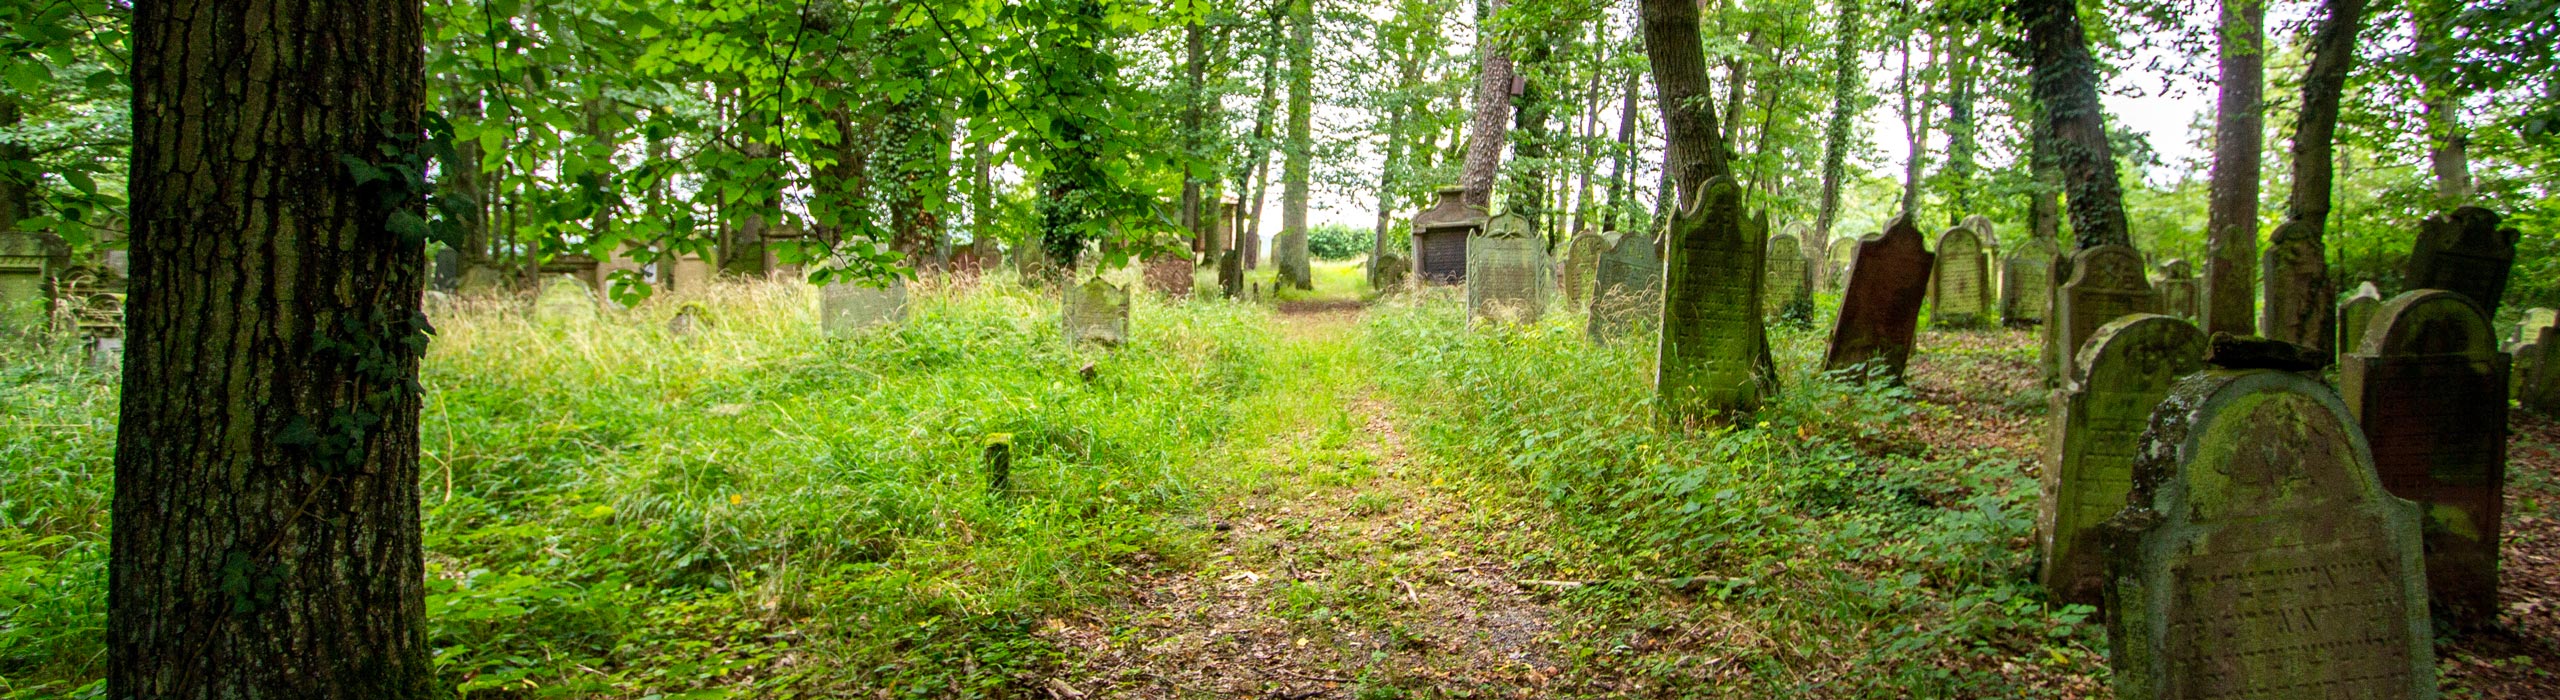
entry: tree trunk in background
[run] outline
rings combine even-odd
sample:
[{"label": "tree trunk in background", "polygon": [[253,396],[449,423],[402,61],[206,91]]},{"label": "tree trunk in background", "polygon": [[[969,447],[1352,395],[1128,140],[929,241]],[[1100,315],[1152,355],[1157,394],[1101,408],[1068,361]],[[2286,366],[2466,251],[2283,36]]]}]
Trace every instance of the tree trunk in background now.
[{"label": "tree trunk in background", "polygon": [[[1206,43],[1207,36],[1204,25],[1196,19],[1185,27],[1184,85],[1187,89],[1182,120],[1182,140],[1186,157],[1202,156],[1201,130],[1204,122]],[[1191,251],[1196,254],[1203,252],[1208,248],[1206,229],[1203,225],[1202,179],[1187,162],[1184,169],[1179,216],[1180,225],[1190,238]],[[1209,262],[1215,265],[1215,257],[1210,257]]]},{"label": "tree trunk in background", "polygon": [[1384,134],[1383,155],[1379,180],[1377,216],[1367,274],[1373,289],[1382,287],[1379,262],[1386,254],[1395,212],[1396,171],[1407,159],[1407,126],[1413,112],[1422,109],[1422,103],[1411,98],[1421,79],[1423,66],[1419,50],[1409,43],[1400,47],[1393,45],[1385,30],[1378,31],[1378,42],[1384,60],[1399,67],[1395,98],[1388,106],[1391,118]]},{"label": "tree trunk in background", "polygon": [[1635,157],[1632,145],[1632,138],[1637,119],[1637,89],[1638,75],[1630,70],[1623,80],[1618,130],[1616,136],[1617,150],[1612,159],[1612,173],[1608,191],[1609,211],[1603,226],[1610,230],[1630,230],[1627,226],[1633,219],[1631,196],[1633,169],[1628,166]]},{"label": "tree trunk in background", "polygon": [[1696,4],[1687,0],[1641,0],[1640,17],[1648,61],[1653,74],[1666,137],[1665,178],[1670,188],[1659,196],[1685,205],[1706,181],[1732,174],[1714,109],[1699,30],[1699,13]]},{"label": "tree trunk in background", "polygon": [[[2448,210],[2469,204],[2475,195],[2467,156],[2468,136],[2459,116],[2459,109],[2467,90],[2446,71],[2432,69],[2422,63],[2413,73],[2418,84],[2427,139],[2430,168],[2436,179],[2436,208]],[[2450,60],[2435,55],[2448,33],[2447,16],[2452,10],[2439,3],[2413,0],[2409,7],[2418,58],[2422,60]]]},{"label": "tree trunk in background", "polygon": [[1814,229],[1828,243],[1837,220],[1845,176],[1845,161],[1857,111],[1858,91],[1865,77],[1858,60],[1860,52],[1859,35],[1863,12],[1858,0],[1839,0],[1839,12],[1830,66],[1833,77],[1832,90],[1833,106],[1826,125],[1821,187]]},{"label": "tree trunk in background", "polygon": [[2264,0],[2224,0],[2219,38],[2219,88],[2208,216],[2208,256],[2203,265],[2202,302],[2199,307],[2202,331],[2245,335],[2255,333],[2258,212],[2263,126],[2264,53],[2262,44]]},{"label": "tree trunk in background", "polygon": [[414,0],[167,0],[133,7],[131,282],[115,469],[106,640],[108,698],[427,698],[434,680],[425,633],[419,494],[419,364],[428,332],[421,313],[424,241],[391,231],[391,214],[422,211],[394,179],[358,184],[343,156],[420,166],[416,143],[393,137],[419,134],[425,81],[421,6]]},{"label": "tree trunk in background", "polygon": [[1491,21],[1506,4],[1505,0],[1488,0],[1480,6],[1476,26],[1480,69],[1466,141],[1466,153],[1458,183],[1463,190],[1462,203],[1489,211],[1493,186],[1500,171],[1502,152],[1508,137],[1507,131],[1512,118],[1512,86],[1516,75],[1507,47],[1490,29]]},{"label": "tree trunk in background", "polygon": [[1287,140],[1285,145],[1283,217],[1283,231],[1275,243],[1273,257],[1277,264],[1276,287],[1312,288],[1308,244],[1307,218],[1310,194],[1313,51],[1313,25],[1312,0],[1291,0],[1289,10],[1291,30],[1288,48],[1290,55]]},{"label": "tree trunk in background", "polygon": [[[1533,233],[1546,231],[1550,222],[1547,215],[1551,196],[1548,185],[1552,106],[1554,90],[1549,78],[1531,71],[1519,71],[1515,65],[1516,80],[1522,87],[1514,102],[1514,130],[1517,134],[1508,183],[1507,210],[1523,217]],[[1544,68],[1553,53],[1553,34],[1537,30],[1529,37],[1522,65]]]},{"label": "tree trunk in background", "polygon": [[2363,20],[2365,0],[2324,0],[2322,17],[2308,47],[2312,54],[2302,85],[2300,107],[2290,151],[2293,173],[2286,223],[2279,226],[2270,244],[2270,260],[2265,269],[2266,314],[2261,320],[2261,335],[2320,350],[2332,349],[2335,314],[2334,284],[2328,279],[2323,231],[2332,200],[2334,136],[2344,84],[2352,68],[2357,35]]},{"label": "tree trunk in background", "polygon": [[1948,120],[1945,131],[1948,137],[1947,188],[1949,225],[1961,224],[1963,218],[1974,213],[1971,195],[1976,169],[1977,140],[1974,110],[1975,75],[1974,64],[1981,58],[1961,31],[1946,38],[1950,84]]},{"label": "tree trunk in background", "polygon": [[2131,245],[2117,167],[2113,159],[2098,95],[2098,78],[2074,0],[2015,0],[2014,13],[2024,26],[2031,60],[2032,91],[2054,136],[2052,143],[2065,185],[2066,201],[2077,249],[2113,244]]},{"label": "tree trunk in background", "polygon": [[[1901,43],[1902,60],[1899,83],[1902,112],[1907,142],[1907,153],[1903,194],[1900,204],[1900,215],[1917,223],[1923,173],[1926,163],[1927,140],[1930,130],[1930,111],[1927,106],[1926,86],[1914,81],[1911,52],[1913,37],[1906,37]],[[1924,61],[1933,61],[1935,49],[1924,45]]]},{"label": "tree trunk in background", "polygon": [[995,165],[990,142],[982,140],[975,146],[973,158],[974,180],[972,191],[971,214],[972,252],[980,266],[997,266],[1000,253],[995,235],[992,172]]},{"label": "tree trunk in background", "polygon": [[1281,59],[1272,48],[1281,44],[1283,22],[1287,13],[1275,12],[1270,16],[1269,35],[1273,40],[1264,43],[1262,85],[1250,148],[1253,154],[1249,171],[1251,182],[1250,220],[1239,226],[1235,242],[1245,269],[1253,269],[1259,262],[1259,234],[1263,224],[1269,183],[1269,142],[1271,122],[1278,110],[1279,63]]},{"label": "tree trunk in background", "polygon": [[1600,88],[1605,58],[1606,22],[1595,22],[1593,65],[1577,108],[1581,114],[1580,149],[1575,170],[1577,180],[1573,223],[1569,228],[1573,233],[1588,231],[1595,208],[1592,179],[1597,167],[1597,153]]},{"label": "tree trunk in background", "polygon": [[2033,184],[2029,202],[2030,236],[2053,241],[2059,237],[2063,215],[2061,196],[2063,180],[2051,124],[2038,116],[2030,127],[2030,168]]},{"label": "tree trunk in background", "polygon": [[[453,153],[440,164],[439,190],[460,193],[470,198],[471,205],[457,223],[462,229],[460,245],[456,246],[456,252],[466,270],[490,265],[489,192],[481,165],[484,153],[478,139],[457,139],[454,143]],[[476,121],[481,118],[483,108],[475,93],[459,82],[447,84],[449,97],[443,105],[448,121]],[[0,230],[6,230],[6,219],[0,219]]]},{"label": "tree trunk in background", "polygon": [[[0,233],[11,232],[18,221],[28,216],[32,208],[34,179],[25,175],[7,171],[0,171]],[[0,131],[14,130],[22,121],[22,109],[14,94],[0,95]],[[30,160],[29,148],[13,140],[0,140],[0,164]]]}]

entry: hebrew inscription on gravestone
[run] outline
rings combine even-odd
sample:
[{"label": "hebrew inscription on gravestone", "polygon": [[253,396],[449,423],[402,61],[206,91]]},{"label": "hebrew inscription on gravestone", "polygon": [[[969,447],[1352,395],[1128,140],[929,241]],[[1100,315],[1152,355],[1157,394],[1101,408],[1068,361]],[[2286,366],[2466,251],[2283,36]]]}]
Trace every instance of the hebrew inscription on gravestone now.
[{"label": "hebrew inscription on gravestone", "polygon": [[1765,375],[1767,344],[1761,313],[1765,219],[1744,214],[1739,192],[1730,179],[1718,177],[1700,186],[1698,193],[1669,222],[1663,278],[1663,300],[1655,387],[1666,419],[1678,426],[1715,417],[1727,420],[1758,408],[1761,388],[1772,378]]},{"label": "hebrew inscription on gravestone", "polygon": [[1524,324],[1533,323],[1541,317],[1545,306],[1550,268],[1541,240],[1532,232],[1526,218],[1507,212],[1489,219],[1483,234],[1467,242],[1466,293],[1471,319]]},{"label": "hebrew inscription on gravestone", "polygon": [[1764,315],[1773,316],[1785,315],[1799,317],[1809,312],[1807,277],[1807,264],[1795,236],[1783,233],[1768,238],[1764,254],[1764,274],[1763,307]]},{"label": "hebrew inscription on gravestone", "polygon": [[2129,314],[2155,312],[2156,300],[2147,278],[2140,253],[2129,246],[2105,245],[2086,249],[2073,256],[2071,276],[2057,292],[2053,321],[2047,335],[2052,346],[2047,354],[2056,359],[2053,376],[2066,377],[2077,371],[2071,365],[2086,341],[2101,326]]},{"label": "hebrew inscription on gravestone", "polygon": [[1979,237],[1971,229],[1959,227],[1947,230],[1939,236],[1929,295],[1932,301],[1932,323],[1938,327],[1961,328],[1977,326],[1987,319],[1991,311],[1988,266]]},{"label": "hebrew inscription on gravestone", "polygon": [[2051,396],[2051,430],[2047,442],[2038,513],[2039,555],[2038,581],[2060,601],[2095,605],[2104,595],[2105,572],[2100,527],[2127,504],[2134,457],[2151,414],[2178,378],[2205,369],[2206,336],[2186,321],[2160,315],[2140,314],[2123,317],[2101,328],[2082,351],[2081,370]]},{"label": "hebrew inscription on gravestone", "polygon": [[2509,359],[2498,347],[2488,320],[2467,296],[2443,290],[2418,290],[2394,297],[2375,314],[2372,327],[2340,362],[2340,385],[2367,438],[2383,486],[2394,495],[2415,501],[2425,508],[2424,546],[2428,589],[2440,614],[2458,626],[2475,627],[2495,623],[2498,607],[2498,574],[2507,450]]}]

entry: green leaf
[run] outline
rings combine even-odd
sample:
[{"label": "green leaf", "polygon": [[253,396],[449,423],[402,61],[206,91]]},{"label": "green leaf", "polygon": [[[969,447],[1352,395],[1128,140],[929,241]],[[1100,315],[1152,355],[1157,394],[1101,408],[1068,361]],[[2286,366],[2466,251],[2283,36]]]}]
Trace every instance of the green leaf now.
[{"label": "green leaf", "polygon": [[22,59],[11,62],[6,69],[6,80],[12,88],[21,93],[32,95],[41,92],[51,79],[50,69],[40,63]]}]

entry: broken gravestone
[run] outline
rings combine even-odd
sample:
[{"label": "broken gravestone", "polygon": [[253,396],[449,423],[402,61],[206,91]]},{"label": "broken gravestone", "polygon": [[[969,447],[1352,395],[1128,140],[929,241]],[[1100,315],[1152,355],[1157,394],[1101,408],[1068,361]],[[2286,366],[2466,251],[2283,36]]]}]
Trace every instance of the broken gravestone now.
[{"label": "broken gravestone", "polygon": [[2154,313],[2157,301],[2147,278],[2140,253],[2128,246],[2105,245],[2084,249],[2072,257],[2070,279],[2062,284],[2055,296],[2054,314],[2046,334],[2048,343],[2047,356],[2052,358],[2051,377],[2060,378],[2075,375],[2074,361],[2086,341],[2100,327],[2127,314]]},{"label": "broken gravestone", "polygon": [[1550,270],[1541,240],[1534,233],[1524,217],[1508,212],[1490,218],[1482,234],[1467,241],[1465,281],[1466,297],[1471,319],[1520,324],[1535,323],[1543,313]]},{"label": "broken gravestone", "polygon": [[1639,232],[1624,232],[1607,241],[1595,271],[1594,291],[1587,324],[1587,334],[1593,342],[1605,343],[1630,332],[1637,323],[1656,316],[1660,299],[1660,278],[1662,269],[1655,236]]},{"label": "broken gravestone", "polygon": [[2462,293],[2429,289],[2404,293],[2384,304],[2373,319],[2374,325],[2340,361],[2340,387],[2365,432],[2382,485],[2393,495],[2414,501],[2425,508],[2423,539],[2428,589],[2442,618],[2466,629],[2496,622],[2508,417],[2509,358],[2499,350],[2487,317]]},{"label": "broken gravestone", "polygon": [[2384,491],[2355,421],[2330,388],[2300,373],[2263,370],[2210,370],[2181,379],[2154,413],[2136,460],[2130,504],[2109,523],[2107,622],[2115,697],[2125,700],[2168,698],[2434,698],[2437,689],[2419,539],[2419,508]]},{"label": "broken gravestone", "polygon": [[2159,301],[2159,313],[2192,320],[2197,318],[2197,305],[2199,298],[2200,281],[2194,276],[2191,264],[2181,258],[2174,258],[2158,265],[2163,277],[2155,286]]},{"label": "broken gravestone", "polygon": [[2030,238],[2008,254],[2003,261],[2003,273],[2001,277],[2001,305],[2003,320],[2008,326],[2042,325],[2047,319],[2054,289],[2053,272],[2060,250],[2052,240],[2043,238]]},{"label": "broken gravestone", "polygon": [[2432,216],[2422,222],[2406,268],[2409,289],[2443,289],[2469,297],[2489,318],[2495,318],[2507,284],[2520,235],[2516,228],[2500,228],[2500,215],[2481,207],[2467,206]]},{"label": "broken gravestone", "polygon": [[1728,421],[1757,409],[1763,389],[1772,379],[1760,302],[1765,219],[1744,214],[1738,190],[1729,178],[1718,177],[1703,184],[1687,204],[1674,213],[1667,227],[1662,310],[1655,389],[1664,418],[1674,425],[1690,425],[1712,418]]},{"label": "broken gravestone", "polygon": [[2151,414],[2178,378],[2205,369],[2206,336],[2189,322],[2161,315],[2139,314],[2120,318],[2099,329],[2081,352],[2080,368],[2051,398],[2051,429],[2047,441],[2038,512],[2039,582],[2059,601],[2095,605],[2102,599],[2106,580],[2100,527],[2125,506],[2130,487],[2134,455]]},{"label": "broken gravestone", "polygon": [[1580,311],[1590,301],[1600,256],[1606,250],[1607,240],[1601,235],[1587,231],[1574,235],[1569,241],[1560,281],[1568,308]]},{"label": "broken gravestone", "polygon": [[848,281],[821,286],[821,323],[823,334],[833,338],[852,337],[872,328],[894,326],[904,321],[906,312],[907,292],[903,277],[893,277],[886,285],[876,287],[866,282]]},{"label": "broken gravestone", "polygon": [[1810,314],[1809,290],[1807,276],[1807,263],[1796,236],[1784,232],[1769,238],[1764,248],[1763,316],[1780,316],[1790,318],[1804,318]]},{"label": "broken gravestone", "polygon": [[1851,371],[1854,379],[1880,378],[1889,383],[1900,383],[1914,345],[1918,316],[1925,299],[1935,256],[1926,249],[1920,230],[1906,219],[1895,219],[1882,236],[1858,242],[1846,292],[1827,350],[1824,367],[1826,372]]},{"label": "broken gravestone", "polygon": [[2518,343],[2513,351],[2518,369],[2523,376],[2516,384],[2514,391],[2516,400],[2526,408],[2548,415],[2560,416],[2560,326],[2545,325],[2541,327],[2533,340]]},{"label": "broken gravestone", "polygon": [[2338,320],[2339,332],[2336,347],[2343,352],[2351,352],[2360,346],[2370,321],[2382,305],[2382,297],[2378,288],[2370,280],[2360,284],[2356,292],[2338,306]]},{"label": "broken gravestone", "polygon": [[538,324],[551,325],[592,321],[598,316],[597,301],[589,285],[573,276],[562,274],[550,278],[536,297],[532,312],[533,318]]},{"label": "broken gravestone", "polygon": [[1114,348],[1128,341],[1131,307],[1129,291],[1097,276],[1063,290],[1061,320],[1064,336],[1069,343],[1093,342]]},{"label": "broken gravestone", "polygon": [[1988,265],[1980,238],[1971,228],[1957,227],[1943,232],[1938,238],[1929,294],[1933,326],[1944,328],[1968,328],[1978,326],[1988,319],[1991,313]]}]

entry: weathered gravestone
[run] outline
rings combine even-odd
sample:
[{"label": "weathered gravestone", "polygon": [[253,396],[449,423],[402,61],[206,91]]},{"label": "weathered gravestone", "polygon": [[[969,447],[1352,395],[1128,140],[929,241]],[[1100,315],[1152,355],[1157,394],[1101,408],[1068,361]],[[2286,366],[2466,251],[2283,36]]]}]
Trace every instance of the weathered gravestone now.
[{"label": "weathered gravestone", "polygon": [[1230,299],[1239,298],[1244,294],[1245,278],[1240,250],[1230,249],[1221,253],[1218,263],[1218,278],[1222,295]]},{"label": "weathered gravestone", "polygon": [[2142,256],[2130,246],[2107,245],[2084,249],[2072,257],[2070,277],[2056,292],[2053,313],[2046,332],[2049,375],[2057,379],[2074,375],[2075,356],[2099,327],[2128,314],[2155,312],[2157,301],[2145,274]]},{"label": "weathered gravestone", "polygon": [[1900,384],[1914,345],[1918,316],[1925,299],[1935,256],[1926,249],[1921,231],[1908,220],[1896,219],[1881,236],[1858,242],[1842,304],[1827,350],[1824,367],[1827,372],[1857,371],[1860,379],[1872,376]]},{"label": "weathered gravestone", "polygon": [[1524,217],[1508,212],[1489,219],[1482,235],[1469,239],[1466,249],[1467,265],[1464,279],[1467,303],[1471,319],[1527,324],[1536,322],[1543,313],[1551,270],[1541,241]]},{"label": "weathered gravestone", "polygon": [[1720,177],[1704,183],[1690,201],[1674,213],[1667,227],[1662,310],[1655,389],[1665,418],[1674,425],[1689,425],[1715,416],[1727,421],[1758,408],[1762,388],[1773,380],[1761,312],[1765,218],[1744,214],[1739,192],[1730,179]]},{"label": "weathered gravestone", "polygon": [[2371,281],[2360,283],[2357,291],[2339,305],[2338,318],[2339,333],[2336,346],[2343,352],[2351,352],[2358,348],[2373,316],[2382,306],[2382,297],[2378,288]]},{"label": "weathered gravestone", "polygon": [[2003,260],[2001,280],[2001,306],[2004,323],[2014,326],[2045,324],[2054,292],[2053,272],[2060,250],[2051,239],[2030,238],[2008,254]]},{"label": "weathered gravestone", "polygon": [[2516,331],[2511,337],[2511,341],[2526,341],[2538,338],[2541,329],[2560,324],[2560,311],[2548,308],[2531,308],[2524,312]]},{"label": "weathered gravestone", "polygon": [[1083,283],[1063,289],[1061,321],[1065,338],[1071,343],[1093,342],[1108,346],[1118,346],[1128,341],[1131,301],[1128,290],[1094,276]]},{"label": "weathered gravestone", "polygon": [[2521,232],[2514,228],[2500,228],[2500,216],[2486,208],[2468,206],[2432,216],[2423,221],[2406,267],[2409,289],[2442,289],[2462,294],[2480,306],[2486,316],[2494,319],[2506,288]]},{"label": "weathered gravestone", "polygon": [[591,287],[575,277],[564,274],[550,277],[535,299],[532,316],[537,323],[548,325],[593,321],[597,315],[597,300]]},{"label": "weathered gravestone", "polygon": [[670,335],[681,338],[689,338],[698,334],[710,324],[707,311],[702,304],[689,302],[682,305],[669,320],[666,328]]},{"label": "weathered gravestone", "polygon": [[1579,310],[1590,300],[1600,257],[1607,247],[1607,240],[1601,235],[1586,231],[1572,236],[1567,246],[1567,254],[1560,277],[1560,282],[1568,308]]},{"label": "weathered gravestone", "polygon": [[1991,312],[1988,264],[1978,235],[1969,228],[1950,228],[1939,236],[1928,295],[1931,301],[1933,325],[1944,328],[1965,328],[1979,325],[1989,318]]},{"label": "weathered gravestone", "polygon": [[2542,350],[2549,346],[2543,343],[2546,331],[2560,324],[2560,313],[2548,308],[2528,309],[2515,332],[2503,347],[2512,359],[2510,394],[2520,401],[2524,399],[2525,388],[2537,379],[2544,363]]},{"label": "weathered gravestone", "polygon": [[1190,296],[1195,282],[1195,266],[1188,254],[1177,254],[1158,256],[1147,262],[1143,274],[1147,288],[1169,297],[1181,298]]},{"label": "weathered gravestone", "polygon": [[1594,295],[1587,324],[1587,334],[1593,342],[1607,342],[1630,332],[1638,322],[1655,316],[1660,300],[1660,281],[1662,269],[1657,240],[1654,236],[1637,232],[1618,233],[1608,242],[1595,271]]},{"label": "weathered gravestone", "polygon": [[1765,247],[1764,257],[1763,312],[1765,316],[1780,316],[1802,318],[1810,314],[1809,290],[1807,283],[1807,264],[1796,236],[1784,233],[1769,237]]},{"label": "weathered gravestone", "polygon": [[1848,285],[1860,240],[1856,238],[1841,237],[1835,239],[1826,247],[1824,264],[1827,289],[1833,292],[1843,292]]},{"label": "weathered gravestone", "polygon": [[1999,294],[2006,272],[2002,263],[2004,247],[2002,240],[1998,237],[1995,224],[1986,216],[1974,213],[1963,220],[1962,225],[1973,232],[1979,237],[1985,256],[1987,273],[1990,279],[1986,288],[1987,302],[1992,308],[1985,315],[1998,311]]},{"label": "weathered gravestone", "polygon": [[1388,292],[1404,288],[1409,277],[1411,265],[1410,258],[1403,253],[1390,251],[1379,256],[1371,262],[1372,270],[1373,289],[1380,292]]},{"label": "weathered gravestone", "polygon": [[2099,329],[2081,351],[2080,368],[2051,398],[2051,428],[2047,438],[2038,514],[2039,556],[2038,581],[2059,601],[2097,605],[2106,589],[2101,526],[2124,507],[2130,488],[2134,457],[2151,414],[2178,378],[2206,369],[2207,337],[2189,322],[2161,315],[2139,314],[2120,318]]},{"label": "weathered gravestone", "polygon": [[1463,282],[1469,260],[1467,249],[1469,240],[1487,225],[1484,210],[1463,203],[1463,188],[1447,187],[1439,190],[1434,207],[1418,213],[1413,217],[1411,234],[1415,276],[1422,284],[1454,284]]},{"label": "weathered gravestone", "polygon": [[2465,628],[2493,624],[2497,616],[2499,548],[2501,541],[2508,416],[2509,358],[2499,350],[2487,317],[2464,295],[2442,290],[2417,290],[2394,297],[2374,317],[2374,324],[2341,359],[2340,387],[2365,432],[2382,485],[2393,494],[2425,507],[2423,538],[2428,590],[2443,618]]},{"label": "weathered gravestone", "polygon": [[2108,616],[2114,696],[2123,700],[2166,698],[2433,698],[2436,684],[2419,537],[2419,508],[2382,490],[2363,436],[2336,395],[2319,381],[2294,372],[2263,370],[2209,370],[2180,380],[2155,412],[2134,468],[2133,493],[2126,509],[2110,522]]},{"label": "weathered gravestone", "polygon": [[851,337],[875,327],[894,326],[904,321],[906,312],[907,292],[903,278],[893,278],[886,286],[875,287],[863,282],[843,282],[821,286],[821,327],[826,336],[838,338]]},{"label": "weathered gravestone", "polygon": [[2192,265],[2181,258],[2174,258],[2158,265],[2163,277],[2155,286],[2159,301],[2159,313],[2193,320],[2197,317],[2197,305],[2199,297],[2200,281],[2194,277]]},{"label": "weathered gravestone", "polygon": [[44,239],[32,234],[0,231],[0,333],[24,333],[39,330],[48,323],[50,305],[46,281],[49,265]]},{"label": "weathered gravestone", "polygon": [[2549,415],[2560,416],[2560,326],[2542,326],[2535,340],[2519,343],[2514,353],[2524,375],[2516,384],[2515,392],[2516,400],[2526,408]]},{"label": "weathered gravestone", "polygon": [[2334,288],[2329,276],[2322,243],[2315,237],[2316,227],[2303,221],[2289,220],[2275,229],[2263,254],[2259,271],[2263,303],[2258,329],[2261,336],[2308,347],[2325,354],[2334,351]]}]

